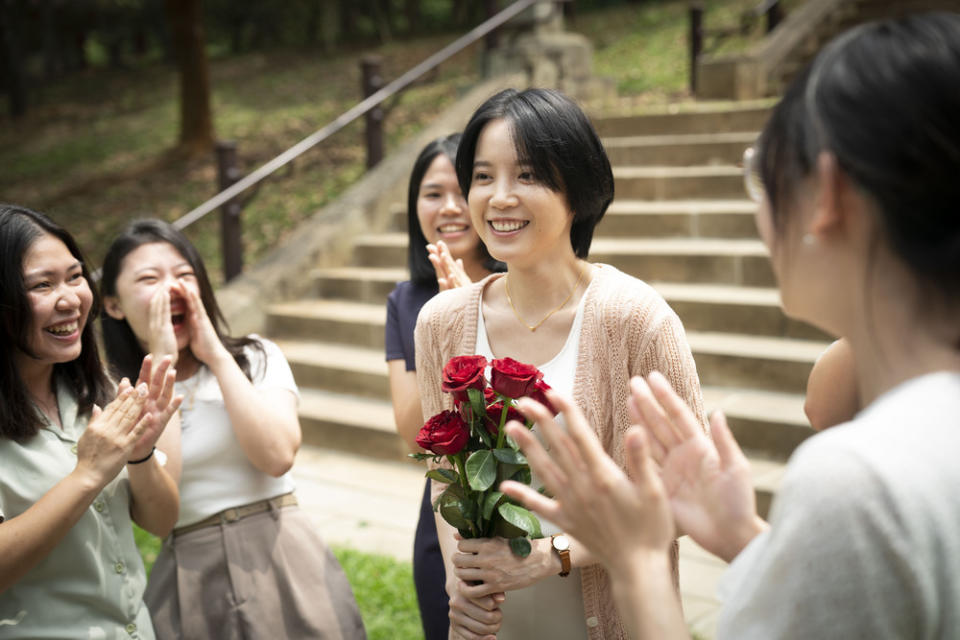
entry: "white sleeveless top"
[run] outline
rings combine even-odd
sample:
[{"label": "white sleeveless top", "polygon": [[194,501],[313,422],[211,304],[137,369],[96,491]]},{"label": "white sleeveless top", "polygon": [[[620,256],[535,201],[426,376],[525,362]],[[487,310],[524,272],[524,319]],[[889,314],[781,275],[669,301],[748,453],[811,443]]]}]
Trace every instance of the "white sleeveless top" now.
[{"label": "white sleeveless top", "polygon": [[[503,614],[501,630],[497,634],[498,640],[529,640],[535,638],[549,638],[553,640],[579,640],[587,638],[580,569],[572,568],[568,577],[552,576],[526,588],[508,592],[505,601],[500,607]],[[560,351],[548,363],[536,365],[544,375],[543,381],[563,395],[572,398],[586,295],[581,298],[567,339]],[[477,337],[475,354],[495,359],[488,341],[482,310],[483,301],[481,296],[478,311]],[[538,516],[544,538],[563,531],[553,523]],[[532,486],[537,489],[543,485],[535,473],[532,479]],[[559,416],[558,423],[563,425],[563,417]]]}]

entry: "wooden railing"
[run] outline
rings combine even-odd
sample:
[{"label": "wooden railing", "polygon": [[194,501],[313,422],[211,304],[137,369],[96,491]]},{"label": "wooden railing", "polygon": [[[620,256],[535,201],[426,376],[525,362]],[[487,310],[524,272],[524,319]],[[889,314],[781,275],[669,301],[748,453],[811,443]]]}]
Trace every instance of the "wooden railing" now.
[{"label": "wooden railing", "polygon": [[[783,11],[779,0],[763,0],[760,4],[741,14],[739,24],[725,27],[704,28],[703,23],[704,6],[698,2],[691,3],[688,8],[689,24],[690,71],[689,75],[691,94],[696,95],[697,89],[697,67],[700,56],[719,46],[724,40],[737,35],[745,35],[751,31],[758,20],[766,19],[765,31],[769,33],[774,30],[783,18]],[[709,47],[707,42],[708,38],[712,40]]]},{"label": "wooden railing", "polygon": [[[182,230],[217,209],[221,208],[221,235],[224,276],[227,282],[241,273],[243,262],[241,212],[249,197],[242,201],[238,196],[259,185],[272,174],[361,117],[366,117],[367,166],[372,167],[383,158],[383,103],[399,94],[441,64],[481,39],[486,38],[488,47],[495,42],[492,38],[495,32],[526,10],[544,0],[517,0],[450,44],[438,51],[391,82],[383,85],[377,65],[369,59],[361,60],[364,99],[328,124],[247,175],[240,177],[236,162],[236,145],[231,142],[218,143],[217,151],[219,193],[173,222],[174,227]],[[485,0],[484,6],[490,14],[496,9],[496,0]],[[567,0],[554,0],[549,3],[554,12]]]}]

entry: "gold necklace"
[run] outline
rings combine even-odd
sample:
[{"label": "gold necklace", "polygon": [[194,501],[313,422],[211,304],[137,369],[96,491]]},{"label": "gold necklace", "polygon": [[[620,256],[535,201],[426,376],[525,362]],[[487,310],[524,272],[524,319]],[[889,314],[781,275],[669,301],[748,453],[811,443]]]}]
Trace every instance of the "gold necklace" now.
[{"label": "gold necklace", "polygon": [[515,316],[519,322],[532,332],[534,332],[547,320],[554,314],[566,305],[578,288],[586,269],[581,268],[578,278],[574,286],[566,298],[557,307],[552,310],[537,323],[534,325],[527,324],[516,309],[512,301],[509,289],[509,274],[505,278],[505,289],[508,302]]}]

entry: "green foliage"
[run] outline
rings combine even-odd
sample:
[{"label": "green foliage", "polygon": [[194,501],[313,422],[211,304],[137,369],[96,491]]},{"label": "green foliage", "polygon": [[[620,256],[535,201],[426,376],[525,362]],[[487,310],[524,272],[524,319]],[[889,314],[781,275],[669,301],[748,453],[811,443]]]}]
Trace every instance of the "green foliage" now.
[{"label": "green foliage", "polygon": [[162,546],[162,540],[142,529],[134,523],[133,527],[134,537],[144,563],[148,577],[150,573]]},{"label": "green foliage", "polygon": [[415,640],[423,637],[412,574],[412,565],[408,562],[401,562],[386,556],[365,553],[345,548],[334,548],[333,550],[351,583],[366,629],[369,640]]}]

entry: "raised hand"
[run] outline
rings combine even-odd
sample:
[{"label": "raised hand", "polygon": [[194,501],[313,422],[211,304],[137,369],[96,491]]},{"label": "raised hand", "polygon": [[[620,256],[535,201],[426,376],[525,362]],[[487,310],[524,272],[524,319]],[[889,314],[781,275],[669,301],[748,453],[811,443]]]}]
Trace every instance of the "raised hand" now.
[{"label": "raised hand", "polygon": [[660,464],[662,476],[677,526],[704,548],[729,562],[759,533],[768,526],[757,515],[748,461],[736,443],[721,412],[715,412],[711,418],[712,439],[704,433],[694,415],[661,374],[654,372],[645,381],[638,376],[631,381],[631,398],[627,407],[635,423],[642,425],[650,439],[653,457]]},{"label": "raised hand", "polygon": [[190,337],[190,348],[193,356],[206,365],[211,366],[214,361],[225,356],[229,356],[210,320],[198,293],[190,287],[183,287],[184,292],[187,303],[187,321],[189,325]]},{"label": "raised hand", "polygon": [[675,535],[673,520],[665,490],[649,452],[648,441],[639,429],[633,428],[625,437],[627,472],[633,477],[632,481],[606,453],[579,408],[571,401],[551,391],[546,397],[564,414],[567,426],[566,433],[556,422],[552,413],[542,405],[529,399],[519,400],[517,407],[524,415],[535,422],[550,448],[549,454],[534,434],[516,421],[507,425],[507,432],[520,446],[532,467],[554,498],[548,498],[525,485],[509,481],[501,483],[501,490],[558,525],[593,553],[611,573],[630,565],[626,561],[637,552],[655,551],[664,554]]},{"label": "raised hand", "polygon": [[142,415],[150,392],[145,384],[140,384],[135,388],[130,388],[128,383],[115,400],[108,404],[102,411],[96,406],[86,429],[79,439],[77,446],[77,469],[83,471],[100,489],[110,482],[120,471],[131,457],[134,448],[146,430],[151,427],[154,419],[150,414]]},{"label": "raised hand", "polygon": [[462,259],[454,260],[447,245],[441,240],[434,244],[427,244],[428,258],[436,271],[438,284],[441,291],[469,285],[471,281],[465,271]]},{"label": "raised hand", "polygon": [[[148,392],[142,413],[152,417],[150,424],[144,431],[131,454],[131,460],[138,460],[148,455],[155,445],[167,424],[182,402],[182,396],[173,397],[177,371],[171,367],[171,356],[164,356],[156,366],[153,362],[154,357],[149,353],[143,361],[136,386],[146,385]],[[121,394],[130,386],[129,381],[123,379],[117,389]]]},{"label": "raised hand", "polygon": [[149,352],[157,357],[170,356],[172,365],[176,365],[178,354],[177,341],[173,327],[170,306],[170,290],[166,287],[160,287],[150,300],[149,313],[149,335],[148,346]]}]

